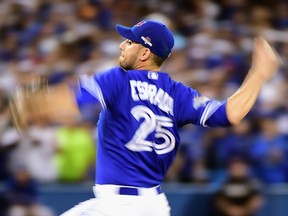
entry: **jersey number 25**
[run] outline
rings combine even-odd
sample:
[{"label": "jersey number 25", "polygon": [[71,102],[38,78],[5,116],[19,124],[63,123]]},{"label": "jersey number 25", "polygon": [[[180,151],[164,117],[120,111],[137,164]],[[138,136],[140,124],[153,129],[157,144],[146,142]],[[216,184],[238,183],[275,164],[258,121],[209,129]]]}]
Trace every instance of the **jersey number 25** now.
[{"label": "jersey number 25", "polygon": [[[129,150],[134,151],[151,151],[154,149],[157,154],[164,154],[169,152],[173,150],[175,146],[175,138],[173,134],[165,128],[173,127],[173,121],[169,118],[164,116],[156,115],[148,108],[144,106],[139,105],[131,109],[131,112],[134,118],[138,121],[144,117],[144,120],[136,131],[132,139],[125,145]],[[156,143],[152,141],[147,140],[147,138],[152,132],[156,132],[154,134],[155,138],[159,139],[163,138],[163,143]]]}]

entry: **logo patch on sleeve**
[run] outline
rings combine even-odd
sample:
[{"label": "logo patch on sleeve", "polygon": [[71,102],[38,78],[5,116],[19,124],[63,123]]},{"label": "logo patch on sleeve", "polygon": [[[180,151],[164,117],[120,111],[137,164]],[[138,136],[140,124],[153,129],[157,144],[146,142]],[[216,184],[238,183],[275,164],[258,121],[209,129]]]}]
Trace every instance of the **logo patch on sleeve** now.
[{"label": "logo patch on sleeve", "polygon": [[195,96],[193,100],[193,106],[196,110],[200,107],[203,106],[201,107],[205,107],[207,102],[211,100],[210,99],[204,96]]}]

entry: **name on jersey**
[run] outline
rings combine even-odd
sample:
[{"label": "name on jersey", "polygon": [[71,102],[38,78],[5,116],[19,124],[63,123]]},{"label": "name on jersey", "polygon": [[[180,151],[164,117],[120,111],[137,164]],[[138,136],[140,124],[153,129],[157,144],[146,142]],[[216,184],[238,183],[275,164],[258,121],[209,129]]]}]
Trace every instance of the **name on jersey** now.
[{"label": "name on jersey", "polygon": [[174,99],[166,92],[161,88],[157,88],[157,86],[146,82],[138,81],[134,80],[130,80],[131,94],[132,99],[135,101],[140,101],[138,100],[144,101],[148,101],[152,104],[157,106],[163,111],[169,114],[173,115],[173,109]]}]

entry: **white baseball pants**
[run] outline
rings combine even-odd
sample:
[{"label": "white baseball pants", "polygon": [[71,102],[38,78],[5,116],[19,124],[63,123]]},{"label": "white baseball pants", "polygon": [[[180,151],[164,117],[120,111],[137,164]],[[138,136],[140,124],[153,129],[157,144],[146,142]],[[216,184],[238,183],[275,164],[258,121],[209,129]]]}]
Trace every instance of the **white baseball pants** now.
[{"label": "white baseball pants", "polygon": [[93,187],[93,190],[96,198],[91,199],[80,203],[69,210],[59,216],[153,216],[170,216],[170,207],[165,194],[160,192],[159,187],[151,188],[141,188],[111,185],[97,185]]}]

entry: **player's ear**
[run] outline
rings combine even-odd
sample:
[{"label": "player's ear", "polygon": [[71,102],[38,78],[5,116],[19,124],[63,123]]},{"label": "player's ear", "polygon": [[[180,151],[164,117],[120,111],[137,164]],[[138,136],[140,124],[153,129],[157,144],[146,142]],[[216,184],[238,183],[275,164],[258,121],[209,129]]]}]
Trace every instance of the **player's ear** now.
[{"label": "player's ear", "polygon": [[139,57],[141,61],[145,61],[149,59],[151,55],[151,52],[149,48],[144,47],[144,48],[140,50],[140,56]]}]

